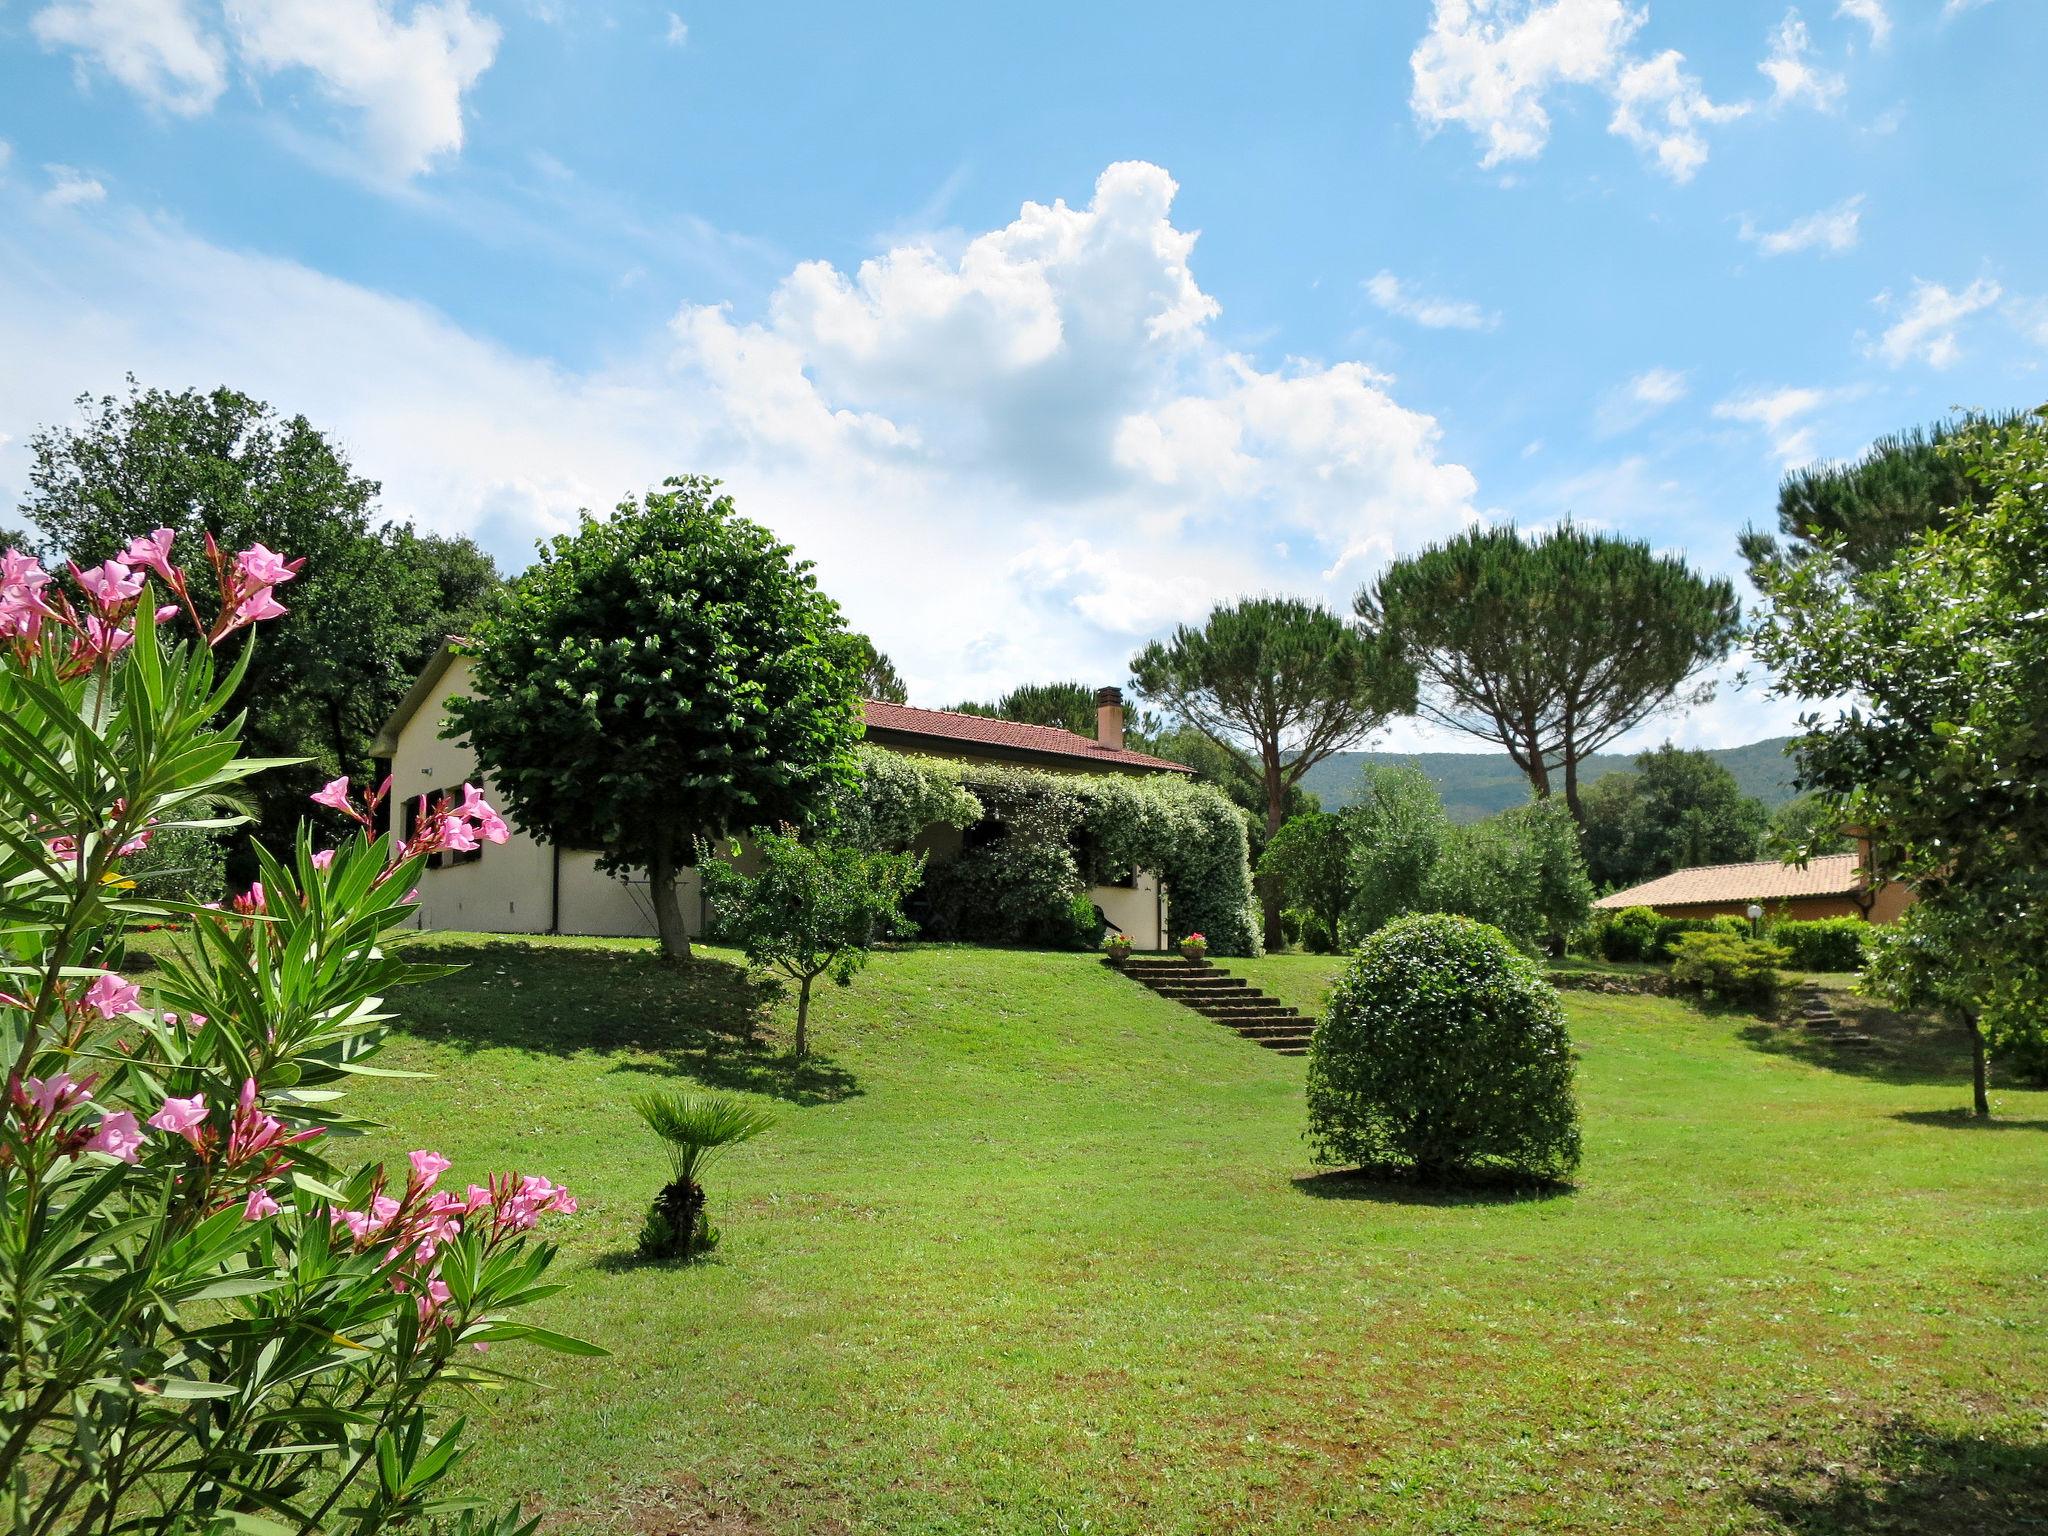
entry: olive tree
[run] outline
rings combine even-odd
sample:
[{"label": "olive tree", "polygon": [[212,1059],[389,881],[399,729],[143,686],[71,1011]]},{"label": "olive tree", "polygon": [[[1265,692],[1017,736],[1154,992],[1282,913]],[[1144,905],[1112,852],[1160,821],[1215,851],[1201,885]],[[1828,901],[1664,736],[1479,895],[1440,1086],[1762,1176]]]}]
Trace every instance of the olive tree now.
[{"label": "olive tree", "polygon": [[557,537],[474,639],[475,692],[450,702],[450,735],[466,736],[518,823],[545,841],[599,850],[601,868],[646,870],[663,953],[673,959],[690,955],[676,884],[698,838],[808,820],[852,768],[851,751],[862,730],[858,690],[863,654],[804,562],[763,527],[741,518],[711,478],[676,477],[602,521],[586,514],[576,533]]}]

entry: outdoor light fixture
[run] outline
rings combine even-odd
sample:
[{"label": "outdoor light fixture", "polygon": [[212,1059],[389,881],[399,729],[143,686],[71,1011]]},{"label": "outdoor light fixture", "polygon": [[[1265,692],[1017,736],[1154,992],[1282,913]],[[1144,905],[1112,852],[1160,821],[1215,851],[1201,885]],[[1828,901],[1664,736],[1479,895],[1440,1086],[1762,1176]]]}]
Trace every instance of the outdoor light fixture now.
[{"label": "outdoor light fixture", "polygon": [[1752,929],[1752,938],[1756,937],[1761,918],[1764,914],[1764,910],[1760,904],[1753,902],[1748,905],[1746,913]]}]

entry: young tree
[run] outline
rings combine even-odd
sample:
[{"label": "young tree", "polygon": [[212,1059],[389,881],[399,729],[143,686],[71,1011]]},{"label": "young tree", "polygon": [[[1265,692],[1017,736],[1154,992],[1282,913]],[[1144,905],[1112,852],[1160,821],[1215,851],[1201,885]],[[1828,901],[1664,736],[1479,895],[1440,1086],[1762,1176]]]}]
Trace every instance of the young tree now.
[{"label": "young tree", "polygon": [[[1333,753],[1354,745],[1415,704],[1414,672],[1389,648],[1371,641],[1324,607],[1293,599],[1266,596],[1216,608],[1200,629],[1180,625],[1169,642],[1153,642],[1131,660],[1135,691],[1243,761],[1257,773],[1263,794],[1265,836],[1270,839],[1287,818],[1289,797],[1309,769]],[[1282,941],[1279,893],[1269,885],[1262,893],[1266,945],[1278,949]]]},{"label": "young tree", "polygon": [[1418,765],[1367,764],[1362,772],[1360,794],[1345,814],[1351,845],[1353,898],[1342,937],[1348,945],[1377,931],[1396,916],[1420,910],[1428,878],[1453,830],[1434,784]]},{"label": "young tree", "polygon": [[1285,906],[1305,912],[1319,927],[1321,944],[1308,947],[1334,947],[1353,896],[1350,834],[1343,815],[1317,811],[1291,817],[1270,839],[1258,866],[1260,876],[1278,886]]},{"label": "young tree", "polygon": [[759,871],[749,876],[705,847],[699,863],[720,922],[756,968],[781,970],[799,984],[794,1056],[800,1060],[808,1055],[808,1014],[814,982],[827,973],[838,985],[849,985],[877,941],[910,929],[901,907],[922,874],[924,856],[873,851],[841,843],[804,843],[787,832],[758,833]]},{"label": "young tree", "polygon": [[452,732],[466,737],[522,827],[556,844],[599,849],[604,869],[646,869],[663,953],[673,959],[690,955],[676,884],[698,837],[808,819],[852,766],[852,749],[861,729],[857,670],[836,603],[820,592],[810,569],[765,529],[741,518],[713,479],[677,477],[603,521],[586,514],[577,533],[556,538],[474,640],[476,693],[451,702]]},{"label": "young tree", "polygon": [[1391,564],[1374,586],[1360,591],[1355,606],[1370,632],[1408,662],[1421,677],[1423,716],[1502,745],[1541,799],[1550,795],[1557,772],[1574,819],[1585,822],[1577,775],[1583,759],[1663,710],[1700,704],[1713,690],[1701,674],[1727,657],[1739,632],[1740,609],[1730,582],[1697,574],[1676,556],[1658,556],[1644,543],[1566,525],[1527,540],[1511,526],[1477,528]]},{"label": "young tree", "polygon": [[[248,710],[247,741],[261,755],[310,759],[265,775],[252,786],[259,838],[278,846],[289,840],[312,788],[337,776],[367,777],[372,737],[447,634],[463,632],[494,599],[500,581],[491,559],[467,539],[421,535],[404,525],[373,521],[378,482],[356,475],[342,452],[302,416],[283,418],[270,406],[234,390],[144,391],[131,380],[126,397],[80,398],[81,426],[45,429],[31,439],[30,489],[20,508],[41,529],[46,547],[89,567],[121,554],[134,532],[168,528],[174,535],[171,558],[188,565],[204,564],[204,535],[231,549],[261,545],[305,556],[306,570],[279,598],[286,609],[249,665],[235,702]],[[242,879],[254,871],[246,851],[236,859]]]},{"label": "young tree", "polygon": [[[1777,510],[1778,530],[1794,558],[1812,554],[1824,543],[1834,543],[1841,558],[1854,569],[1867,570],[1885,565],[1920,532],[1948,521],[1948,508],[1981,508],[1985,494],[1949,446],[1958,436],[1981,422],[2002,429],[2017,424],[2038,428],[2025,413],[2011,413],[1989,418],[1969,415],[1880,438],[1855,461],[1819,463],[1790,472],[1781,484]],[[1777,537],[1747,529],[1740,544],[1753,565],[1778,552]]]},{"label": "young tree", "polygon": [[1919,900],[1883,932],[1865,983],[1901,1004],[1936,1006],[1958,1021],[1972,1043],[1974,1111],[1989,1114],[1986,1054],[2005,1035],[2037,1032],[2048,1010],[2048,743],[2048,561],[2048,434],[2036,420],[1971,426],[1946,447],[1978,490],[1940,522],[1906,542],[1889,564],[1861,570],[1836,543],[1760,561],[1758,575],[1768,606],[1754,632],[1755,653],[1778,674],[1782,691],[1817,703],[1796,746],[1802,782],[1822,797],[1835,824],[1866,829],[1878,879],[1910,881]]},{"label": "young tree", "polygon": [[1638,755],[1636,772],[1609,774],[1588,787],[1583,796],[1585,857],[1592,880],[1604,888],[1621,888],[1681,869],[1757,858],[1769,816],[1762,802],[1743,794],[1733,774],[1708,753],[1667,745]]}]

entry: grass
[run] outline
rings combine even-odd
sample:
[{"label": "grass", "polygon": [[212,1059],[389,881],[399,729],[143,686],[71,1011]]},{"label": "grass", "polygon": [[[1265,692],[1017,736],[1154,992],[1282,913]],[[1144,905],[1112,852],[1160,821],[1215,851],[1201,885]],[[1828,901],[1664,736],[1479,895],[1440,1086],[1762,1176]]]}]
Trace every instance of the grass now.
[{"label": "grass", "polygon": [[[890,954],[815,1010],[822,1057],[798,1070],[778,1055],[792,1012],[718,955],[674,972],[637,943],[439,936],[415,948],[469,968],[403,999],[404,1032],[384,1062],[438,1075],[369,1083],[356,1102],[391,1126],[373,1155],[438,1145],[463,1177],[514,1165],[568,1181],[585,1213],[559,1225],[567,1290],[537,1319],[603,1342],[612,1359],[522,1358],[548,1385],[479,1408],[466,1489],[547,1509],[552,1532],[1174,1533],[1392,1531],[2021,1532],[2048,1517],[2048,1384],[2042,1372],[2048,1095],[1998,1092],[1999,1134],[1952,1117],[1968,1096],[1954,1042],[1915,1038],[1876,1060],[1822,1060],[1771,1026],[1640,996],[1570,993],[1588,1152],[1575,1190],[1546,1198],[1436,1194],[1316,1172],[1302,1142],[1302,1064],[1260,1050],[1082,956],[928,947]],[[696,1082],[759,1096],[779,1122],[716,1168],[710,1210],[725,1237],[714,1261],[687,1268],[637,1264],[629,1250],[667,1163],[626,1102],[635,1089]],[[1322,956],[1225,963],[1311,1008],[1338,965]]]}]

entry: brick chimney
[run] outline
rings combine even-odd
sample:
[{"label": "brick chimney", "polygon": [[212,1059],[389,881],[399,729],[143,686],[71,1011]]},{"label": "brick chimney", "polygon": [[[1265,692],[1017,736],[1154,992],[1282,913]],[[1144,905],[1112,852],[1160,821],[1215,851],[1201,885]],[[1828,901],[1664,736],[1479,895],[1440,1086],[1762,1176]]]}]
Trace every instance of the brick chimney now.
[{"label": "brick chimney", "polygon": [[1125,743],[1125,732],[1123,699],[1120,689],[1114,686],[1098,688],[1095,697],[1097,708],[1097,740],[1099,745],[1112,750],[1122,750]]}]

